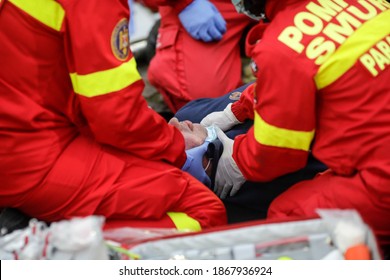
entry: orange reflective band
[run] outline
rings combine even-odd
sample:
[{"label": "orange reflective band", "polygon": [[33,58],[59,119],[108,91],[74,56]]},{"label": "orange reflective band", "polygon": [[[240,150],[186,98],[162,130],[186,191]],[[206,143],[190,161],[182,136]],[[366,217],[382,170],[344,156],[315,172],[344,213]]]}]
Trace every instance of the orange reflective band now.
[{"label": "orange reflective band", "polygon": [[298,150],[309,151],[311,143],[314,137],[314,130],[310,131],[299,131],[286,129],[277,127],[269,124],[264,121],[255,110],[254,127],[254,135],[257,142],[263,145],[284,148],[294,149]]},{"label": "orange reflective band", "polygon": [[136,62],[133,56],[133,58],[127,62],[123,63],[118,67],[85,75],[81,75],[76,73],[71,73],[70,75],[74,90],[76,93],[86,97],[93,97],[106,94],[117,91],[121,90],[142,79],[137,69]]},{"label": "orange reflective band", "polygon": [[36,0],[32,1],[20,0],[9,0],[9,2],[13,4],[17,7],[22,10],[35,19],[47,26],[57,31],[60,31],[65,16],[65,12],[60,4],[53,0]]},{"label": "orange reflective band", "polygon": [[167,214],[171,219],[175,225],[178,230],[183,231],[199,231],[202,229],[200,223],[196,220],[188,216],[187,214],[178,212],[168,212]]}]

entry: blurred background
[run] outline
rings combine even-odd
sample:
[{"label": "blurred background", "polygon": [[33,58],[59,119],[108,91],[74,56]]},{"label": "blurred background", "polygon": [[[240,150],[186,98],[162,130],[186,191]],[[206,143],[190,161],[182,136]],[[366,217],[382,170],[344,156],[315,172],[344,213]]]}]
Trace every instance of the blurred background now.
[{"label": "blurred background", "polygon": [[[170,119],[173,115],[169,108],[168,108],[159,92],[148,82],[147,73],[148,66],[155,53],[156,42],[160,23],[160,17],[157,10],[153,10],[141,4],[141,3],[129,0],[129,4],[131,7],[131,14],[129,26],[131,49],[137,62],[138,69],[146,85],[143,94],[149,105],[153,109],[166,119]],[[245,57],[244,50],[244,38],[242,38],[242,72],[243,84],[254,80],[256,78],[252,75],[252,71],[249,64],[251,59]]]}]

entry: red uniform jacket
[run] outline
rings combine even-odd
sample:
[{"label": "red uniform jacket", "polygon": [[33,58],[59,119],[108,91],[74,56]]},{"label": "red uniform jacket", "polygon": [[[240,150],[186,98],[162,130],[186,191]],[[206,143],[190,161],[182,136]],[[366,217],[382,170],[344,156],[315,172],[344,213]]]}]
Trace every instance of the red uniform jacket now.
[{"label": "red uniform jacket", "polygon": [[[252,56],[257,66],[257,85],[248,89],[249,94],[243,95],[244,101],[234,105],[232,109],[241,120],[246,117],[251,117],[248,111],[254,106],[254,126],[247,134],[236,138],[233,156],[244,176],[249,180],[267,181],[279,176],[299,169],[305,166],[308,153],[311,149],[315,156],[338,174],[347,176],[359,171],[379,197],[390,192],[390,16],[390,4],[385,1],[355,1],[351,0],[337,1],[308,1],[288,0],[284,1],[268,0],[266,12],[271,21],[261,40],[252,51]],[[254,105],[247,101],[254,88]]]},{"label": "red uniform jacket", "polygon": [[[141,94],[144,87],[143,82],[136,68],[136,63],[129,49],[129,41],[127,27],[129,14],[127,0],[102,0],[98,1],[82,0],[35,1],[7,0],[0,9],[0,144],[0,206],[17,206],[22,203],[23,194],[33,189],[42,182],[64,150],[82,131],[88,131],[99,143],[108,145],[142,158],[159,161],[165,161],[180,167],[185,162],[184,140],[178,129],[166,124],[164,119],[148,107]],[[79,151],[88,163],[82,165],[93,167],[97,155],[92,150],[85,149]],[[89,175],[90,170],[78,170],[74,170],[75,184],[83,182],[84,178]],[[115,172],[120,172],[122,165],[109,167]]]}]

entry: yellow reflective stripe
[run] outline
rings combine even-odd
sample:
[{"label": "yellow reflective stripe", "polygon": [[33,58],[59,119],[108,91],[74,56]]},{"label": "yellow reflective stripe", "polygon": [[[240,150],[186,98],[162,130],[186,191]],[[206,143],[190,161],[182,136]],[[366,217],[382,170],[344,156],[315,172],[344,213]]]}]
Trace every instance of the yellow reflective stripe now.
[{"label": "yellow reflective stripe", "polygon": [[133,56],[133,58],[127,62],[123,63],[118,67],[106,70],[84,75],[80,75],[76,73],[71,73],[70,75],[73,86],[75,92],[81,95],[88,97],[92,97],[107,94],[113,92],[118,91],[125,88],[135,82],[142,79],[137,69],[136,62]]},{"label": "yellow reflective stripe", "polygon": [[366,22],[351,35],[320,67],[315,77],[315,82],[319,90],[331,84],[339,78],[351,68],[361,56],[380,40],[390,33],[390,10],[387,10],[374,18]]},{"label": "yellow reflective stripe", "polygon": [[185,231],[189,230],[194,231],[200,231],[201,227],[200,223],[196,220],[188,216],[187,214],[179,212],[168,212],[167,214],[171,219],[175,225],[178,230],[181,230]]},{"label": "yellow reflective stripe", "polygon": [[308,132],[304,131],[299,131],[286,129],[273,126],[265,122],[255,110],[254,123],[254,134],[255,138],[259,143],[263,145],[283,148],[287,148],[299,150],[309,151],[311,142],[314,136],[314,130]]},{"label": "yellow reflective stripe", "polygon": [[13,4],[37,20],[55,30],[60,31],[65,15],[65,12],[61,5],[53,0],[36,0],[32,1],[20,0],[8,0]]}]

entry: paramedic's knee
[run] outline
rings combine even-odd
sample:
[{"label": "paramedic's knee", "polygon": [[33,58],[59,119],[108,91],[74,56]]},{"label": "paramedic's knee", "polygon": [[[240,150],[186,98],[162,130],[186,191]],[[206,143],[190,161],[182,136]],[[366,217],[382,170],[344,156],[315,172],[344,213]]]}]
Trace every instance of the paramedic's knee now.
[{"label": "paramedic's knee", "polygon": [[227,217],[225,207],[223,203],[210,189],[203,185],[202,185],[194,178],[184,173],[184,176],[188,178],[188,184],[186,189],[181,199],[176,206],[178,210],[185,213],[200,223],[202,229],[223,225],[227,224]]},{"label": "paramedic's knee", "polygon": [[[290,194],[289,196],[289,191],[287,190],[286,192],[280,195],[273,200],[268,210],[267,217],[269,219],[283,219],[289,217],[301,217],[305,216],[305,214],[303,210],[300,206],[299,200],[296,196],[293,200]],[[293,186],[294,187],[297,185]]]},{"label": "paramedic's knee", "polygon": [[222,201],[216,196],[214,196],[209,207],[209,209],[207,209],[208,213],[207,226],[205,227],[212,227],[226,225],[227,223],[227,216],[225,207]]}]

